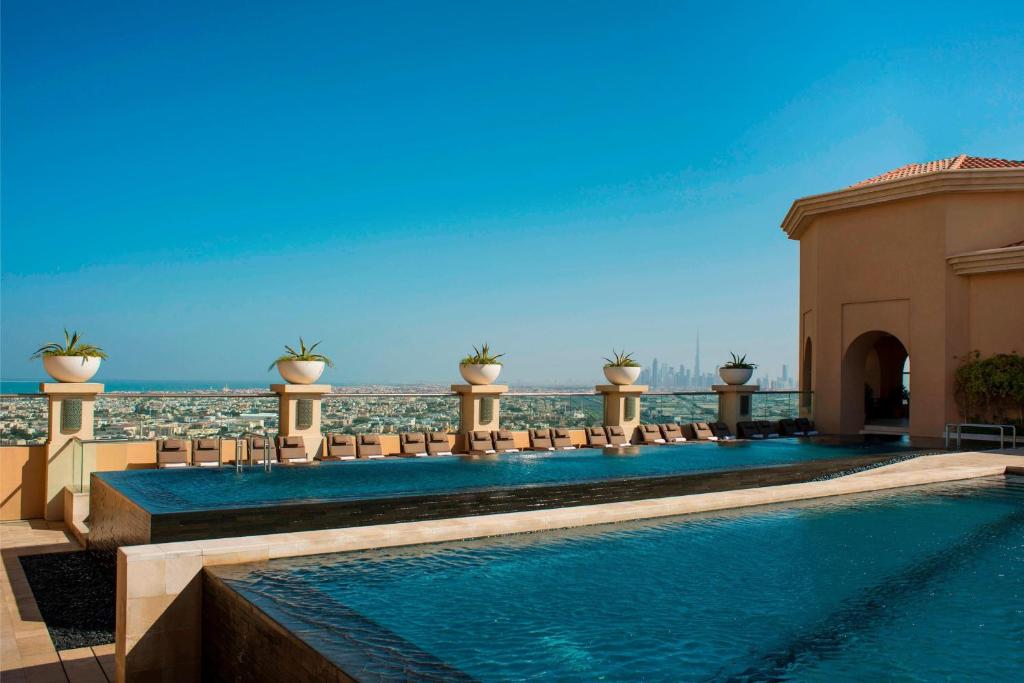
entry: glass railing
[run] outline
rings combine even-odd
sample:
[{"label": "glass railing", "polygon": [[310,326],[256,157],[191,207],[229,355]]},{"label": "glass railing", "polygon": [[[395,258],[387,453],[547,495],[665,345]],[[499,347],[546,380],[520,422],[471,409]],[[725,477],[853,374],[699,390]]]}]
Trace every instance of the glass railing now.
[{"label": "glass railing", "polygon": [[773,421],[803,417],[813,418],[813,394],[809,392],[787,391],[765,391],[752,394],[751,399],[751,411],[753,420],[764,420]]},{"label": "glass railing", "polygon": [[149,439],[170,437],[183,438],[205,438],[230,437],[247,432],[278,431],[278,400],[275,394],[155,394],[104,394],[97,397],[95,408],[94,438],[100,440]]},{"label": "glass railing", "polygon": [[457,430],[459,421],[459,407],[458,396],[451,394],[331,394],[325,396],[321,404],[321,420],[323,433],[395,433],[413,431],[438,431],[453,432]]},{"label": "glass railing", "polygon": [[33,445],[45,442],[48,431],[48,400],[43,396],[36,394],[5,394],[0,399],[0,445]]},{"label": "glass railing", "polygon": [[603,403],[600,395],[583,393],[532,393],[530,394],[509,394],[501,398],[500,411],[500,421],[502,428],[518,431],[534,428],[547,427],[580,427],[603,424]]},{"label": "glass railing", "polygon": [[711,422],[718,421],[718,395],[713,392],[679,392],[670,394],[650,393],[641,398],[641,422],[648,424]]},{"label": "glass railing", "polygon": [[[165,438],[228,438],[247,433],[276,433],[278,429],[278,398],[274,393],[176,393],[102,394],[96,400],[93,437],[98,441]],[[456,431],[459,425],[458,396],[448,393],[348,393],[326,395],[321,403],[323,432],[366,433],[396,433],[404,431]],[[603,403],[600,394],[581,392],[507,393],[501,400],[501,426],[515,431],[544,426],[580,427],[603,424]],[[718,416],[718,396],[713,392],[648,393],[642,397],[640,420],[645,423],[716,421]],[[2,437],[4,445],[44,443],[47,430],[47,399],[37,394],[3,395],[2,400]],[[812,415],[810,392],[778,391],[752,394],[752,419],[774,420]]]}]

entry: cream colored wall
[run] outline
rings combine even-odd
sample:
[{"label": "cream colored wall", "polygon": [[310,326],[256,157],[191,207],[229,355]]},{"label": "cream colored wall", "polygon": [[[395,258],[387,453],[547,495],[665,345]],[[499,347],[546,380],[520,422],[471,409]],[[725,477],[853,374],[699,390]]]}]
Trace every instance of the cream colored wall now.
[{"label": "cream colored wall", "polygon": [[43,518],[45,504],[44,493],[46,458],[46,446],[0,446],[0,521]]},{"label": "cream colored wall", "polygon": [[944,423],[957,420],[958,412],[952,393],[953,374],[961,356],[982,342],[993,352],[1012,350],[1014,337],[1021,340],[1020,325],[998,320],[995,311],[1013,310],[1024,296],[1018,273],[999,281],[998,276],[956,276],[945,258],[966,251],[999,247],[1024,238],[1024,192],[931,195],[824,214],[815,218],[800,240],[800,350],[809,335],[813,344],[814,416],[822,432],[855,433],[862,427],[863,408],[861,391],[850,392],[844,405],[842,393],[844,353],[861,334],[878,329],[898,336],[911,355],[911,434],[941,436]]},{"label": "cream colored wall", "polygon": [[1013,351],[1024,355],[1024,313],[1021,308],[1024,297],[1024,271],[1012,271],[1000,273],[978,274],[969,277],[970,285],[970,332],[969,349],[979,351],[985,356]]}]

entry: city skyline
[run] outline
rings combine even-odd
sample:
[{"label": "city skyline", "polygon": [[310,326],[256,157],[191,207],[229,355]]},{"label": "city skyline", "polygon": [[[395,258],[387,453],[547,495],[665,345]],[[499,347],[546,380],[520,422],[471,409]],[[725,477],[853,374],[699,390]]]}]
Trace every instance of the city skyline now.
[{"label": "city skyline", "polygon": [[889,4],[881,14],[858,7],[655,5],[518,3],[515,7],[454,3],[417,6],[251,3],[242,8],[208,3],[106,3],[100,7],[60,1],[3,4],[2,229],[0,233],[0,378],[43,378],[31,352],[69,327],[111,354],[96,379],[197,378],[276,381],[262,369],[296,338],[320,339],[339,367],[323,377],[334,384],[453,382],[459,357],[484,340],[506,355],[502,382],[594,385],[612,348],[689,365],[697,327],[701,332],[703,375],[735,350],[771,372],[797,367],[798,248],[778,227],[796,197],[838,189],[906,163],[969,153],[1024,159],[1024,46],[1021,5]]}]

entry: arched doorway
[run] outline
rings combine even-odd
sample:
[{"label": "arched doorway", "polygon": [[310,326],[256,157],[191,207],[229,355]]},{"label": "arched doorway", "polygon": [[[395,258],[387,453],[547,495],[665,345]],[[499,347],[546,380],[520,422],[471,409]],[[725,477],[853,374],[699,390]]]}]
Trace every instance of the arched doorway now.
[{"label": "arched doorway", "polygon": [[842,429],[844,433],[856,433],[861,430],[888,433],[908,432],[910,416],[909,387],[909,354],[903,343],[894,335],[881,331],[873,331],[862,334],[849,345],[843,358],[842,375]]}]

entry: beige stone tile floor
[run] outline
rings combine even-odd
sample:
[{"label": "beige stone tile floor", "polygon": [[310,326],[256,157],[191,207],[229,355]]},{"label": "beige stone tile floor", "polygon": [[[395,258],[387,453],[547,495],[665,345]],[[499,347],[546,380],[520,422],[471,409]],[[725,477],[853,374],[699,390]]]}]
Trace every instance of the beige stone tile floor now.
[{"label": "beige stone tile floor", "polygon": [[35,602],[18,558],[20,555],[72,551],[81,548],[62,522],[46,522],[41,519],[0,523],[0,653],[0,679],[4,683],[68,683],[108,683],[114,681],[114,644],[61,651],[56,651]]}]

